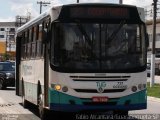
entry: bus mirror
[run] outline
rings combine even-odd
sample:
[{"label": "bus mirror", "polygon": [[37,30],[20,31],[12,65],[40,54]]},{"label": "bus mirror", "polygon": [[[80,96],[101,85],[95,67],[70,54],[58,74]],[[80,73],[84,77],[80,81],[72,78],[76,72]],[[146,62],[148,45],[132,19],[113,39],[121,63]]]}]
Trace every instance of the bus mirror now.
[{"label": "bus mirror", "polygon": [[146,35],[146,46],[149,47],[149,36],[147,32]]}]

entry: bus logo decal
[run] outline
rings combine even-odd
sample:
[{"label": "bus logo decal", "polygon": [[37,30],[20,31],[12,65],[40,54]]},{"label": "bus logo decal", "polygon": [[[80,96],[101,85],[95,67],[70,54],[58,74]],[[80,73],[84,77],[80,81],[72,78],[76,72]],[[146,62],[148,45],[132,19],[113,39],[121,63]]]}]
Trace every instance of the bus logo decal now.
[{"label": "bus logo decal", "polygon": [[97,84],[97,90],[99,93],[103,93],[106,86],[106,82],[99,81],[101,82],[96,82]]}]

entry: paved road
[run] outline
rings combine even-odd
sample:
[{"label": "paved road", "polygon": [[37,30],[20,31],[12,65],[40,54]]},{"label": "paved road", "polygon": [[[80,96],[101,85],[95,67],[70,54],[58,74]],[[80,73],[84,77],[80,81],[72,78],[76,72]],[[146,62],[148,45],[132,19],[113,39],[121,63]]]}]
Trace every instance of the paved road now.
[{"label": "paved road", "polygon": [[[140,110],[130,111],[129,114],[133,115],[133,116],[138,118],[138,117],[144,120],[160,120],[160,99],[158,99],[151,97],[146,98],[148,99],[147,104],[147,109],[144,110]],[[147,119],[144,119],[145,118]]]},{"label": "paved road", "polygon": [[34,115],[33,113],[35,109],[34,109],[31,111],[27,109],[24,109],[22,105],[21,104],[21,97],[15,95],[15,91],[14,88],[9,88],[6,90],[0,90],[0,120],[40,120],[35,114],[36,114],[36,110],[35,113]]},{"label": "paved road", "polygon": [[[21,104],[21,97],[15,95],[15,90],[12,88],[10,88],[6,90],[0,90],[0,120],[40,120],[40,118],[38,116],[37,108],[35,107],[28,109],[24,109],[22,105]],[[160,105],[160,100],[154,98],[148,97],[148,109],[144,110],[140,110],[132,111],[129,112],[130,116],[132,116],[136,118],[140,118],[143,120],[147,120],[146,118],[148,118],[148,120],[156,120],[160,120],[160,109],[159,111]],[[71,118],[75,120],[82,119],[87,119],[91,117],[93,119],[106,119],[106,116],[104,116],[100,114],[93,114],[89,115],[85,113],[82,113],[78,114],[72,114],[72,116]],[[67,115],[59,113],[61,114],[57,116],[64,116],[66,119],[66,116]],[[62,120],[60,119],[54,119],[57,120]],[[135,119],[138,120],[140,119]]]}]

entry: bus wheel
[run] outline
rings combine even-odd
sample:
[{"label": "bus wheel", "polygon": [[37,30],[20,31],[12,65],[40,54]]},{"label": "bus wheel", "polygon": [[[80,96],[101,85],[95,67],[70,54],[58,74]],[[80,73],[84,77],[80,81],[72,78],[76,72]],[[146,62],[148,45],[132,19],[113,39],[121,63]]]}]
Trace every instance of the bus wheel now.
[{"label": "bus wheel", "polygon": [[24,95],[22,95],[22,104],[24,108],[28,108],[29,104],[27,100],[26,100]]},{"label": "bus wheel", "polygon": [[43,106],[43,98],[41,93],[38,97],[38,103],[39,115],[41,119],[42,120],[47,120],[47,117],[45,108]]},{"label": "bus wheel", "polygon": [[29,107],[29,103],[25,98],[25,93],[24,86],[24,82],[22,82],[22,104],[24,108],[28,108]]}]

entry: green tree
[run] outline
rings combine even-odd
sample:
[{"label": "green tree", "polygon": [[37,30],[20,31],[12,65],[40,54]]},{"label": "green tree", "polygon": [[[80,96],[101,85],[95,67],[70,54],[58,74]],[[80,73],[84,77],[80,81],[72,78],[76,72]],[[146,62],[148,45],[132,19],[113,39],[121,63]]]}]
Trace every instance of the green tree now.
[{"label": "green tree", "polygon": [[7,53],[3,54],[3,59],[2,57],[3,61],[9,60],[11,57],[11,55]]}]

